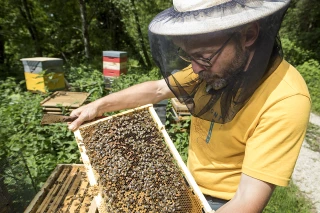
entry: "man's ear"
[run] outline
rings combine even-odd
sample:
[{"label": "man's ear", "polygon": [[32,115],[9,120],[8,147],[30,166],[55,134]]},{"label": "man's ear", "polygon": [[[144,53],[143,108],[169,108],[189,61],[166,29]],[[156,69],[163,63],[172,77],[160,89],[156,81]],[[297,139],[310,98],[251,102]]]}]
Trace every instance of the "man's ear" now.
[{"label": "man's ear", "polygon": [[250,48],[254,44],[258,37],[259,33],[259,24],[257,22],[253,22],[253,23],[248,24],[244,30],[243,33],[244,45],[246,48]]}]

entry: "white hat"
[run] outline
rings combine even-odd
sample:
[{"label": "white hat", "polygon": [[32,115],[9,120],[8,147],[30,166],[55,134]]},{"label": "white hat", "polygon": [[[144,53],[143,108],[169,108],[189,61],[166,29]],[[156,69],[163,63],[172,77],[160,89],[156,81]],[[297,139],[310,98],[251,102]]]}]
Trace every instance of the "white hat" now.
[{"label": "white hat", "polygon": [[153,33],[163,35],[186,35],[199,34],[219,31],[233,28],[255,21],[270,15],[286,7],[291,0],[173,0],[173,7],[166,10],[156,16],[151,22],[148,29]]}]

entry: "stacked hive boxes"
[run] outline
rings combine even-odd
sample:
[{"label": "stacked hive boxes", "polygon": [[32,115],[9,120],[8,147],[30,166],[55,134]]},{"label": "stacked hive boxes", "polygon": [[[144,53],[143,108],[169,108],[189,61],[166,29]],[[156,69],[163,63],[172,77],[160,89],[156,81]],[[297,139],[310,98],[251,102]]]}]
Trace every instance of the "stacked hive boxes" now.
[{"label": "stacked hive boxes", "polygon": [[107,89],[108,88],[110,88],[114,78],[118,77],[122,74],[126,74],[127,70],[127,53],[122,51],[103,51],[103,73]]},{"label": "stacked hive boxes", "polygon": [[43,92],[50,91],[61,90],[65,88],[65,84],[64,73],[62,68],[63,60],[58,58],[38,57],[34,58],[25,58],[21,59],[24,67],[24,72],[26,81],[27,89],[33,91],[39,91]]}]

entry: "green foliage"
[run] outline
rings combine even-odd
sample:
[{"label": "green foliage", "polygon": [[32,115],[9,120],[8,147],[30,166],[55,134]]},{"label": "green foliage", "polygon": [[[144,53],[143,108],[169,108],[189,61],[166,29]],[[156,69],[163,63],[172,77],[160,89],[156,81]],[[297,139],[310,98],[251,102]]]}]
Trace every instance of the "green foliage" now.
[{"label": "green foliage", "polygon": [[309,122],[306,134],[306,141],[309,145],[310,149],[316,152],[320,152],[320,127]]},{"label": "green foliage", "polygon": [[304,78],[308,86],[312,101],[312,111],[316,112],[316,113],[320,114],[320,84],[319,86],[320,78],[320,65],[318,61],[311,59],[300,65],[296,67]]},{"label": "green foliage", "polygon": [[298,46],[293,42],[289,39],[285,37],[282,37],[281,40],[282,45],[283,49],[284,57],[289,63],[295,66],[302,64],[307,60],[311,58],[311,54],[310,51],[305,50]]},{"label": "green foliage", "polygon": [[101,71],[96,70],[89,66],[81,65],[78,67],[71,67],[65,72],[66,80],[71,83],[69,83],[71,92],[72,91],[76,91],[87,92],[90,94],[89,99],[90,102],[102,97],[106,95],[107,93],[104,88],[104,80]]},{"label": "green foliage", "polygon": [[171,110],[172,110],[172,106],[170,102],[169,102],[167,106],[167,115],[165,127],[169,135],[180,155],[185,163],[187,162],[188,154],[189,137],[190,129],[190,119],[178,122],[175,121],[174,116]]},{"label": "green foliage", "polygon": [[320,19],[320,5],[319,1],[311,0],[293,0],[287,13],[284,19],[281,30],[281,34],[288,38],[301,48],[308,50],[312,53],[312,58],[317,59],[315,60],[320,60],[319,52],[320,50],[319,39],[320,27],[319,23]]},{"label": "green foliage", "polygon": [[303,196],[297,187],[291,181],[288,187],[276,187],[276,188],[268,204],[263,212],[264,213],[297,213],[295,212],[304,213],[312,213],[312,207],[311,202],[304,197]]},{"label": "green foliage", "polygon": [[128,73],[127,75],[122,75],[118,78],[115,78],[112,84],[112,88],[111,90],[112,92],[116,92],[124,89],[139,83],[146,82],[146,81],[159,80],[160,78],[159,70],[156,68],[151,69],[153,70],[147,71],[143,69],[143,68],[139,66],[137,61],[135,60],[130,60],[129,64]]},{"label": "green foliage", "polygon": [[[138,60],[141,65],[151,67],[152,63],[148,40],[148,24],[155,15],[164,9],[171,6],[171,0],[140,1],[132,0],[125,0],[85,1],[87,14],[88,35],[91,57],[87,61],[84,55],[84,46],[80,13],[79,0],[59,1],[39,0],[41,1],[31,0],[20,1],[10,0],[2,0],[0,3],[1,10],[0,15],[0,78],[3,79],[8,76],[18,76],[23,79],[23,70],[20,59],[41,56],[62,58],[66,64],[73,66],[77,66],[81,63],[88,62],[96,69],[100,69],[102,60],[102,51],[109,50],[127,51],[130,58]],[[28,11],[31,16],[25,16]]]},{"label": "green foliage", "polygon": [[[58,163],[75,163],[79,162],[79,152],[72,132],[68,130],[66,125],[60,124],[45,126],[41,126],[42,110],[39,103],[45,98],[40,94],[33,94],[22,90],[22,86],[25,82],[16,83],[13,78],[9,78],[5,81],[0,81],[0,115],[1,119],[0,126],[0,176],[5,176],[5,182],[9,188],[9,193],[15,196],[21,195],[25,184],[27,190],[29,184],[36,192]],[[25,202],[32,198],[29,193],[28,197],[20,198]],[[16,186],[20,184],[20,188]],[[19,202],[17,199],[15,202]]]},{"label": "green foliage", "polygon": [[140,64],[148,67],[148,61],[151,56],[149,52],[148,33],[148,26],[153,17],[164,9],[168,8],[172,5],[171,0],[162,0],[148,1],[126,0],[110,0],[120,12],[125,29],[124,29],[127,34],[134,42],[132,45],[134,49],[131,49],[130,54],[134,56],[134,58],[139,59]]},{"label": "green foliage", "polygon": [[306,81],[311,96],[312,102],[312,111],[320,115],[320,88],[319,84],[320,80],[320,63],[316,60],[312,59],[312,52],[303,49],[287,38],[283,38],[281,39],[283,47],[284,56],[287,61],[296,67]]}]

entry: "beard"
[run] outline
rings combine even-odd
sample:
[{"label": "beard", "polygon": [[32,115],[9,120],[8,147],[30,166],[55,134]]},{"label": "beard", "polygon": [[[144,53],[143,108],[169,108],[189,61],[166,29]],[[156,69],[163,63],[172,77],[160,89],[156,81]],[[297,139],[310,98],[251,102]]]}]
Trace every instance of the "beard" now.
[{"label": "beard", "polygon": [[223,73],[222,77],[216,74],[212,73],[208,70],[203,70],[198,73],[199,79],[205,81],[207,84],[207,92],[212,89],[217,90],[219,90],[227,86],[230,81],[230,79],[240,72],[243,72],[247,64],[249,57],[249,52],[246,50],[243,51],[239,45],[236,45],[236,51],[234,59],[233,60],[232,59],[230,64],[222,69],[221,73]]}]

